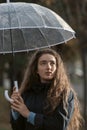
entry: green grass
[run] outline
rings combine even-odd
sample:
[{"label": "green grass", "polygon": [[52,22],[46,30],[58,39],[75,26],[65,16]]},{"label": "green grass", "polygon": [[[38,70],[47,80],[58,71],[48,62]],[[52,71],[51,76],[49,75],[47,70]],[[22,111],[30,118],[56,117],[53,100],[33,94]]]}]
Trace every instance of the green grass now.
[{"label": "green grass", "polygon": [[6,99],[4,97],[4,88],[0,87],[0,130],[11,130],[10,123],[10,119],[9,114],[10,106]]}]

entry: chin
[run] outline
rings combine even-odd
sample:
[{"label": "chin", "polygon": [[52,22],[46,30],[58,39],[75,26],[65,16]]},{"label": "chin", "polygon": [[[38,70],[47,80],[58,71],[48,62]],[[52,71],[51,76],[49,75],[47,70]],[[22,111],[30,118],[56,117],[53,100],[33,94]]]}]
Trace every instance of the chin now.
[{"label": "chin", "polygon": [[50,81],[54,78],[46,78],[45,81]]}]

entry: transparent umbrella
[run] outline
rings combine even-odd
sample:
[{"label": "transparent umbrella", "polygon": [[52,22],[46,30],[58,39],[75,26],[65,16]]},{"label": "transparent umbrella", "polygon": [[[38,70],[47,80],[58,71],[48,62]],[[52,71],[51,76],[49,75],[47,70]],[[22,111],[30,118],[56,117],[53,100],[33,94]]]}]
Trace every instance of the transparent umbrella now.
[{"label": "transparent umbrella", "polygon": [[49,46],[53,46],[57,44],[60,44],[66,42],[71,39],[75,37],[75,32],[60,16],[51,10],[47,8],[37,4],[29,3],[21,3],[23,2],[12,3],[8,1],[9,2],[0,4],[0,53],[13,53],[18,52],[29,51],[34,50],[38,48],[44,48]]},{"label": "transparent umbrella", "polygon": [[[14,57],[14,53],[19,52],[26,52],[40,48],[44,48],[67,42],[69,40],[75,37],[75,32],[60,16],[51,10],[47,8],[37,4],[30,3],[16,2],[18,3],[9,2],[9,0],[7,0],[7,3],[4,3],[0,4],[0,54],[11,53],[12,53]],[[8,92],[6,89],[5,94],[5,96],[8,101],[13,101],[9,98],[8,94]],[[15,86],[17,87],[17,82],[15,82]],[[18,92],[18,89],[17,90]]]}]

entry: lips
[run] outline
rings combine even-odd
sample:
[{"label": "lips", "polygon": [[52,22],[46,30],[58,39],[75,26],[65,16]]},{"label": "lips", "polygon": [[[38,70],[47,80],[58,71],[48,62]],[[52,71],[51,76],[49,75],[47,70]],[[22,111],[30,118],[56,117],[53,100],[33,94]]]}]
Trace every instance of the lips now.
[{"label": "lips", "polygon": [[52,72],[46,72],[46,75],[52,75]]}]

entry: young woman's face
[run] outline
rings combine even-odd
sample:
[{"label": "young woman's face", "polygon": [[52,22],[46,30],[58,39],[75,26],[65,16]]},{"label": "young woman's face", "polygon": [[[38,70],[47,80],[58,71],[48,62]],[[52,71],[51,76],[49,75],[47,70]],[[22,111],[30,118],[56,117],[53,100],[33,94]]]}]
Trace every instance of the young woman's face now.
[{"label": "young woman's face", "polygon": [[50,54],[43,54],[39,59],[38,61],[37,72],[39,74],[41,82],[48,82],[53,79],[56,71],[56,60],[54,56]]}]

